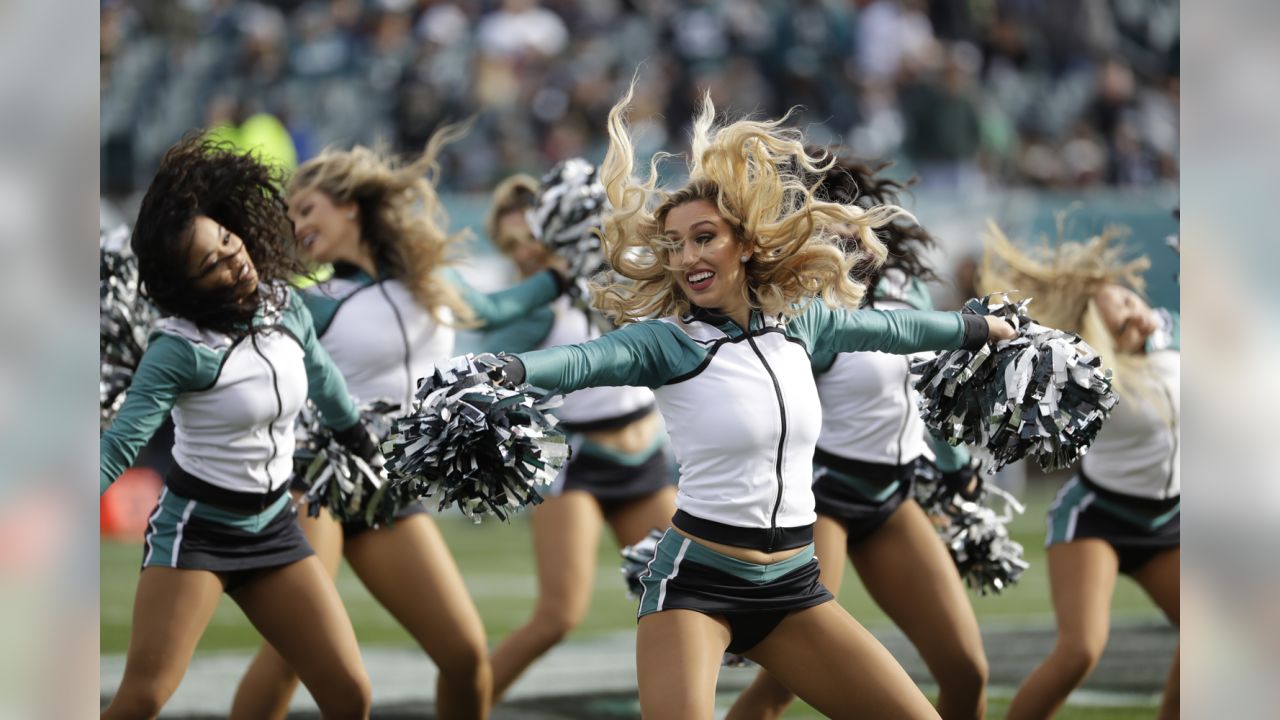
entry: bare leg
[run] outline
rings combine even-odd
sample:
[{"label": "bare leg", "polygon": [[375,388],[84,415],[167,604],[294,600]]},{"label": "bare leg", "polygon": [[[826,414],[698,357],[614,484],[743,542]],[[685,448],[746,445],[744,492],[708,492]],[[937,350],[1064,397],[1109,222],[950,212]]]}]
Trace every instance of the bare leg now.
[{"label": "bare leg", "polygon": [[760,663],[809,704],[828,717],[837,719],[872,718],[938,718],[936,711],[892,655],[835,601],[792,613],[758,645],[746,654]]},{"label": "bare leg", "polygon": [[539,594],[534,614],[524,625],[502,641],[492,654],[494,699],[499,699],[525,670],[539,657],[562,640],[584,617],[589,605],[595,572],[596,551],[602,522],[599,507],[593,497],[583,491],[568,491],[557,497],[549,498],[533,510],[532,528],[539,583]]},{"label": "bare leg", "polygon": [[439,668],[437,687],[437,716],[443,720],[459,718],[485,718],[489,713],[492,679],[483,623],[464,585],[462,576],[435,523],[427,514],[416,514],[397,521],[389,527],[359,534],[347,541],[346,554],[349,563],[373,595],[414,637]]},{"label": "bare leg", "polygon": [[102,714],[103,720],[155,718],[176,689],[185,673],[197,644],[217,606],[224,586],[213,572],[148,566],[140,574],[134,605],[130,641],[124,674],[120,685],[108,708]]},{"label": "bare leg", "polygon": [[1110,604],[1115,585],[1119,561],[1115,551],[1103,539],[1087,538],[1050,546],[1047,556],[1051,590],[1058,629],[1057,642],[1051,654],[1023,682],[1011,704],[1007,716],[1008,720],[1041,720],[1052,717],[1063,705],[1071,691],[1080,685],[1097,663],[1104,649],[1109,631]]},{"label": "bare leg", "polygon": [[[298,684],[298,678],[294,671],[270,644],[264,642],[248,667],[236,690],[230,713],[230,720],[283,720],[287,715],[289,705]],[[330,577],[337,577],[344,542],[341,526],[326,510],[313,519],[300,510],[298,522],[314,551]]]},{"label": "bare leg", "polygon": [[723,619],[688,610],[676,609],[647,614],[639,620],[637,635],[637,672],[642,716],[647,720],[707,720],[714,716],[715,688],[723,654],[730,641],[729,627]]},{"label": "bare leg", "polygon": [[265,572],[234,592],[232,596],[255,627],[297,674],[320,708],[322,717],[338,719],[367,718],[371,708],[371,686],[362,662],[355,634],[332,579],[318,558],[311,556],[295,563]]},{"label": "bare leg", "polygon": [[874,533],[851,548],[850,554],[855,568],[871,596],[913,643],[939,685],[937,711],[946,720],[982,718],[985,714],[988,667],[977,620],[953,561],[924,512],[915,501],[909,499]]},{"label": "bare leg", "polygon": [[[1157,555],[1135,573],[1134,578],[1176,627],[1180,625],[1180,547]],[[1180,647],[1175,653],[1166,685],[1159,715],[1160,720],[1172,720],[1180,716],[1180,685],[1179,676],[1180,668]]]},{"label": "bare leg", "polygon": [[[726,716],[726,720],[771,720],[781,717],[794,698],[794,694],[778,679],[763,668],[753,681],[736,700]],[[818,515],[814,528],[815,550],[820,567],[821,581],[834,595],[838,593],[843,578],[848,534],[842,523],[828,516]]]},{"label": "bare leg", "polygon": [[630,545],[642,540],[651,528],[665,529],[670,525],[670,521],[675,512],[676,487],[668,486],[650,495],[631,501],[608,515],[606,519],[610,526],[616,541],[620,547]]}]

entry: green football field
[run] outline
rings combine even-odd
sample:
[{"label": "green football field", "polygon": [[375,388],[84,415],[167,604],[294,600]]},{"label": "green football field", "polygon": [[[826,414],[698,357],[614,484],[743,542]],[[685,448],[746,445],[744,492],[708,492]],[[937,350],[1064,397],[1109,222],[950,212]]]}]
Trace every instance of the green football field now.
[{"label": "green football field", "polygon": [[[436,518],[465,576],[467,585],[482,615],[491,642],[497,641],[521,624],[531,610],[536,594],[529,529],[523,516],[508,523],[489,521],[476,525],[458,516],[447,515]],[[1052,616],[1043,550],[1044,514],[1057,484],[1033,481],[1027,496],[1028,511],[1012,524],[1012,536],[1024,546],[1031,567],[1017,586],[998,596],[972,596],[980,623],[1052,627]],[[141,553],[141,544],[103,542],[101,549],[101,654],[123,654],[127,648],[132,603]],[[633,629],[635,605],[626,596],[617,552],[607,531],[598,549],[598,566],[590,614],[568,640]],[[337,581],[362,646],[414,646],[412,639],[369,595],[345,565]],[[255,650],[260,638],[229,599],[225,596],[197,651]],[[1113,602],[1113,619],[1118,622],[1163,622],[1163,618],[1136,584],[1124,579],[1118,582]],[[885,626],[889,621],[868,597],[851,570],[846,572],[839,599],[857,619],[872,629]],[[1059,717],[1100,719],[1152,717],[1154,710],[1149,704],[1138,707],[1071,707]],[[1008,700],[994,690],[990,717],[1001,717]],[[806,708],[796,707],[787,717],[820,717]]]}]

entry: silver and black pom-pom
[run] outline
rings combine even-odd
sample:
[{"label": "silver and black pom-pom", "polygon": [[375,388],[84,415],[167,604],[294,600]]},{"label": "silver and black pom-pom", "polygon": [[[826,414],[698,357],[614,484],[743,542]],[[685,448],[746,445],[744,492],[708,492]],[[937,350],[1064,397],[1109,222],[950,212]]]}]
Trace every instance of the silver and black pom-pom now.
[{"label": "silver and black pom-pom", "polygon": [[544,397],[528,385],[513,386],[500,376],[506,359],[487,354],[460,356],[438,364],[432,376],[419,381],[414,410],[409,415],[398,418],[382,447],[393,484],[414,496],[433,499],[441,509],[453,506],[478,523],[486,513],[504,520],[515,511],[543,500],[537,489],[550,486],[570,452],[549,410],[558,405],[558,396]]},{"label": "silver and black pom-pom", "polygon": [[[322,422],[319,410],[308,400],[295,423],[295,466],[306,491],[301,501],[307,505],[308,516],[317,517],[322,507],[343,523],[358,521],[371,526],[390,524],[396,512],[415,498],[408,494],[405,486],[392,483],[380,462],[361,457],[340,441],[334,431]],[[383,401],[377,401],[361,409],[361,419],[364,427],[378,438],[384,438],[390,432],[391,416],[400,406]]]},{"label": "silver and black pom-pom", "polygon": [[[984,483],[977,462],[954,473],[941,473],[926,461],[920,464],[929,466],[916,473],[915,497],[934,523],[964,582],[982,594],[999,593],[1017,582],[1028,567],[1022,546],[1008,536],[1007,524],[1025,509],[1012,495],[997,487]],[[997,512],[996,503],[1003,503]]]},{"label": "silver and black pom-pom", "polygon": [[1001,317],[1017,328],[1018,337],[972,351],[961,349],[938,354],[935,358],[915,364],[911,370],[921,376],[915,386],[920,393],[920,411],[927,425],[952,444],[967,443],[987,462],[991,472],[1025,457],[1032,457],[1046,470],[1066,468],[1084,454],[1119,399],[1111,386],[1111,370],[1103,370],[1100,356],[1077,335],[1039,325],[1026,314],[1027,299],[1014,304],[1003,293],[969,301],[962,312]]},{"label": "silver and black pom-pom", "polygon": [[158,315],[155,309],[140,293],[137,261],[128,246],[129,229],[121,226],[100,234],[100,429],[109,427],[119,409],[146,347],[148,334]]}]

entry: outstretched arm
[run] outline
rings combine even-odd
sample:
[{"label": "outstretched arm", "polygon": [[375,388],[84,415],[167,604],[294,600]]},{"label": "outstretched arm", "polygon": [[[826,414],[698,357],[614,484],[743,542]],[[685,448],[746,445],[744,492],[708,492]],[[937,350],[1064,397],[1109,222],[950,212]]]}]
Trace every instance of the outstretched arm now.
[{"label": "outstretched arm", "polygon": [[566,286],[559,273],[549,269],[531,277],[512,287],[492,293],[483,293],[471,287],[455,272],[447,272],[446,277],[455,287],[482,326],[492,326],[501,325],[523,317],[532,311],[553,301],[564,291]]},{"label": "outstretched arm", "polygon": [[518,354],[507,370],[507,378],[552,391],[566,393],[589,387],[606,386],[639,386],[655,388],[696,367],[706,355],[706,351],[668,323],[649,321],[629,325],[589,342]]}]

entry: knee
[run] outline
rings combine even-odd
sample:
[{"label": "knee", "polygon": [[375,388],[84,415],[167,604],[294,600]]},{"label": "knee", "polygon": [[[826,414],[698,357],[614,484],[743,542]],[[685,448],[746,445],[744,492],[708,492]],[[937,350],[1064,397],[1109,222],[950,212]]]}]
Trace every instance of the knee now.
[{"label": "knee", "polygon": [[580,610],[566,605],[540,607],[533,618],[532,623],[543,640],[552,645],[559,643],[574,629],[580,624],[585,614],[585,609]]},{"label": "knee", "polygon": [[939,678],[939,685],[947,684],[956,690],[962,691],[967,695],[977,695],[981,693],[989,681],[989,663],[984,651],[980,647],[975,651],[966,653],[956,659],[949,667],[947,679]]},{"label": "knee", "polygon": [[487,649],[484,641],[464,641],[434,659],[441,676],[452,684],[477,685],[492,674]]},{"label": "knee", "polygon": [[1107,638],[1106,633],[1089,636],[1073,636],[1059,637],[1054,653],[1065,668],[1072,676],[1082,679],[1092,671],[1100,659],[1105,648]]},{"label": "knee", "polygon": [[357,673],[349,676],[340,681],[326,683],[322,697],[318,697],[316,693],[312,692],[313,697],[320,709],[322,716],[327,720],[331,718],[338,720],[362,720],[368,717],[371,711],[372,701],[371,683],[366,673],[362,670]]},{"label": "knee", "polygon": [[150,687],[126,689],[122,687],[117,693],[110,704],[108,713],[104,713],[103,717],[113,717],[147,719],[158,717],[168,695]]}]

